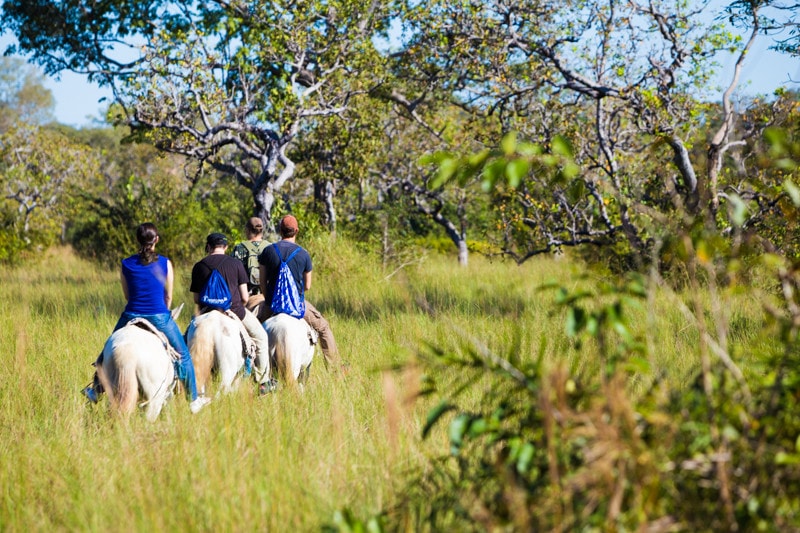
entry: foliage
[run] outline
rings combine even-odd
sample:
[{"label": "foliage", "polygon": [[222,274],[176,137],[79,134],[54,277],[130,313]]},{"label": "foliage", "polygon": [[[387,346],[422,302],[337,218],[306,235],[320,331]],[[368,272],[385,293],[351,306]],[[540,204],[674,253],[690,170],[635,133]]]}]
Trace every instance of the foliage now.
[{"label": "foliage", "polygon": [[[442,2],[408,3],[402,52],[396,56],[404,74],[415,81],[405,86],[405,101],[414,103],[409,110],[424,109],[423,104],[447,101],[480,122],[484,135],[473,138],[480,146],[465,145],[459,152],[469,154],[460,162],[461,171],[482,170],[482,161],[516,131],[521,144],[545,147],[559,137],[570,145],[572,156],[582,170],[557,182],[529,168],[524,158],[494,161],[498,173],[508,172],[513,188],[494,188],[497,228],[496,243],[520,262],[533,255],[558,251],[567,246],[584,248],[584,256],[597,259],[620,253],[617,263],[642,265],[654,259],[664,227],[676,232],[696,223],[694,219],[711,220],[723,231],[734,231],[722,210],[737,210],[746,216],[745,224],[756,224],[781,195],[758,185],[752,172],[740,172],[761,131],[779,117],[777,106],[733,101],[740,70],[763,26],[764,9],[772,2],[741,2],[747,6],[731,19],[698,16],[709,5],[698,2],[630,2],[620,5],[597,2],[511,2],[480,4]],[[713,59],[721,52],[737,54],[736,67],[720,105],[709,103],[716,88],[709,83],[717,66]],[[452,173],[457,157],[439,166],[439,173]],[[744,40],[730,30],[733,24],[748,28]],[[750,202],[747,212],[740,205]],[[605,248],[598,255],[592,248]]]},{"label": "foliage", "polygon": [[[152,144],[162,151],[185,156],[192,164],[185,174],[191,184],[213,171],[250,192],[253,212],[271,221],[276,203],[303,203],[313,195],[315,210],[329,231],[370,209],[395,209],[384,202],[365,202],[370,197],[398,199],[433,222],[454,244],[461,264],[467,263],[468,241],[482,235],[517,261],[572,245],[591,249],[583,255],[595,259],[618,255],[620,265],[640,263],[657,249],[660,227],[692,225],[694,216],[710,220],[727,232],[725,210],[738,210],[750,227],[765,223],[782,239],[774,217],[781,195],[751,170],[748,152],[756,151],[759,133],[779,118],[780,110],[762,101],[742,106],[732,100],[740,69],[776,2],[730,2],[721,18],[704,2],[558,2],[490,1],[479,5],[466,2],[313,2],[197,3],[159,0],[136,6],[117,0],[86,7],[78,0],[31,2],[5,0],[0,23],[19,39],[11,51],[26,53],[50,74],[73,69],[116,89],[110,119],[132,128],[128,140]],[[581,172],[556,183],[527,169],[523,158],[502,169],[520,187],[496,189],[491,212],[475,180],[448,181],[446,188],[417,162],[422,154],[492,151],[511,132],[518,132],[519,144],[549,147],[556,138],[568,143]],[[719,104],[711,83],[719,53],[737,53],[736,71]],[[744,40],[731,29],[747,27]]]},{"label": "foliage", "polygon": [[[671,247],[685,268],[686,293],[674,293],[655,268],[616,283],[597,281],[547,284],[542,287],[556,290],[555,305],[563,311],[564,328],[580,358],[594,363],[570,367],[521,358],[518,342],[507,345],[507,354],[498,354],[467,336],[463,349],[454,352],[433,346],[421,356],[429,361],[422,394],[443,397],[428,416],[421,435],[428,438],[438,425],[446,425],[450,453],[435,459],[413,477],[396,501],[376,518],[375,530],[518,530],[785,531],[800,528],[800,417],[798,413],[800,308],[797,304],[800,273],[796,262],[776,254],[761,255],[761,264],[779,287],[763,295],[755,285],[745,286],[742,261],[749,254],[746,238],[740,233],[730,242],[708,225],[699,224],[661,241],[665,250]],[[683,384],[673,384],[653,362],[659,349],[656,332],[646,326],[637,333],[635,309],[645,300],[652,307],[661,293],[669,297],[697,332],[696,361]],[[731,307],[736,292],[763,305],[762,335],[775,341],[753,352],[738,344]],[[794,173],[799,161],[797,144],[782,130],[768,130],[765,136],[777,166]],[[796,217],[800,201],[793,182],[786,180],[787,208]],[[745,217],[729,209],[724,226],[742,229]],[[359,518],[351,516],[339,529],[363,527]],[[477,402],[468,397],[476,388],[481,390]],[[513,161],[513,150],[501,156]]]},{"label": "foliage", "polygon": [[[574,346],[586,356],[583,340],[591,340],[603,362],[599,368],[567,369],[563,364],[547,365],[541,356],[533,362],[520,357],[518,344],[508,345],[506,354],[497,354],[478,343],[464,342],[463,352],[433,348],[420,354],[427,362],[422,394],[443,397],[430,411],[421,435],[430,437],[438,425],[445,425],[450,450],[413,475],[391,506],[368,521],[373,531],[590,530],[788,531],[800,525],[797,436],[800,432],[797,401],[796,326],[789,326],[790,318],[775,324],[786,342],[784,353],[763,354],[746,388],[722,361],[694,371],[694,379],[684,386],[669,383],[651,364],[643,340],[636,338],[629,311],[648,292],[640,279],[623,283],[610,284],[598,292],[580,290],[572,292],[556,283],[556,305],[566,310],[566,333],[577,341]],[[337,516],[337,531],[354,531],[367,526],[358,517],[345,513]],[[630,382],[649,376],[653,384],[642,393],[634,393]],[[477,403],[467,394],[477,387],[481,390]]]},{"label": "foliage", "polygon": [[797,184],[800,178],[791,158],[798,161],[797,146],[790,140],[796,136],[800,122],[800,94],[788,91],[780,93],[773,102],[753,105],[747,116],[748,121],[766,121],[765,115],[772,117],[762,139],[748,147],[740,166],[745,168],[737,177],[737,182],[728,186],[726,190],[738,197],[744,231],[755,233],[768,244],[767,248],[793,259],[800,258],[800,235],[793,205],[797,198]]},{"label": "foliage", "polygon": [[25,63],[19,58],[4,57],[0,58],[0,131],[7,131],[18,121],[41,126],[51,121],[54,104],[54,99],[52,94],[44,85],[43,75],[35,68]]},{"label": "foliage", "polygon": [[112,108],[115,122],[132,127],[132,140],[155,144],[162,151],[184,155],[197,165],[198,171],[211,170],[229,176],[251,193],[255,213],[269,221],[276,193],[294,176],[295,162],[287,157],[292,142],[314,126],[316,118],[345,113],[350,103],[362,97],[380,80],[382,59],[375,50],[374,39],[384,36],[394,9],[392,3],[310,2],[206,3],[155,1],[133,7],[126,1],[109,1],[86,8],[81,2],[47,2],[37,6],[10,0],[4,2],[0,22],[15,33],[20,44],[12,49],[27,54],[52,74],[66,69],[89,73],[90,79],[114,88],[115,104]]},{"label": "foliage", "polygon": [[71,192],[75,190],[90,190],[96,186],[97,161],[87,147],[74,143],[57,131],[19,123],[0,135],[0,187],[3,195],[0,207],[4,213],[3,232],[10,247],[2,252],[8,258],[16,249],[28,249],[37,254],[61,239],[63,228],[69,219],[72,202]]},{"label": "foliage", "polygon": [[241,207],[246,204],[241,197],[237,197],[233,189],[221,188],[209,195],[200,195],[195,190],[186,194],[180,185],[173,182],[168,176],[164,179],[153,176],[146,180],[134,176],[117,184],[107,197],[86,196],[82,199],[88,209],[73,221],[68,239],[82,255],[94,258],[106,264],[117,264],[120,259],[136,252],[138,248],[135,238],[135,228],[143,222],[150,221],[158,227],[161,238],[158,251],[171,258],[173,262],[192,263],[202,258],[206,235],[212,232],[223,232],[234,238],[238,233],[242,220],[246,220],[246,212]]}]

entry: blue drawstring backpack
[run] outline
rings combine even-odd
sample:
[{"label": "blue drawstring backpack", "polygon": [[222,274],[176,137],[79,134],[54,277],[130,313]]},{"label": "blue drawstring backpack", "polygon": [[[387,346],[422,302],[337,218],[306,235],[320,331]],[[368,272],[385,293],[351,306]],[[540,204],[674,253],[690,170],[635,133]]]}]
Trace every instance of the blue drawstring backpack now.
[{"label": "blue drawstring backpack", "polygon": [[299,319],[303,318],[305,313],[304,297],[300,293],[297,287],[295,280],[287,263],[300,251],[300,247],[296,248],[285,260],[281,257],[280,251],[276,242],[273,246],[281,262],[278,277],[274,287],[271,305],[272,315],[284,313]]},{"label": "blue drawstring backpack", "polygon": [[203,290],[200,295],[200,302],[203,306],[222,311],[227,311],[231,306],[232,297],[227,284],[224,278],[218,270],[214,269],[210,275]]}]

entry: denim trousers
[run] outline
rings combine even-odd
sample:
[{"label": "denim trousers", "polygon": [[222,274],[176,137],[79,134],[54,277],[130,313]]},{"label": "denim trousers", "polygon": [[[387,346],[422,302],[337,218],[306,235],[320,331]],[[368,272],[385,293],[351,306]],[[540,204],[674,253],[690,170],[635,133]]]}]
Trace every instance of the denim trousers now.
[{"label": "denim trousers", "polygon": [[118,321],[113,331],[115,331],[123,327],[131,320],[135,318],[144,318],[165,335],[171,345],[180,354],[180,359],[175,365],[178,378],[182,381],[191,400],[197,399],[197,393],[195,373],[189,350],[187,346],[182,333],[170,313],[166,313],[149,315],[129,312],[123,312]]}]

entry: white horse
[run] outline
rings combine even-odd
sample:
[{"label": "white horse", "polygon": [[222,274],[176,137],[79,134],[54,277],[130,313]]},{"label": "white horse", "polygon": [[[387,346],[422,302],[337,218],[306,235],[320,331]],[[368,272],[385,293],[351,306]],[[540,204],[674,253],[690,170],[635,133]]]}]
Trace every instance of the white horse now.
[{"label": "white horse", "polygon": [[[135,411],[140,392],[144,400],[146,418],[152,422],[158,417],[166,401],[172,394],[175,383],[175,371],[172,357],[158,335],[140,326],[129,323],[111,334],[104,347],[102,360],[96,367],[98,377],[109,398],[112,410],[126,417]],[[172,311],[173,318],[180,314],[182,305]]]},{"label": "white horse", "polygon": [[[194,317],[187,331],[187,343],[195,369],[198,393],[204,394],[211,381],[212,373],[217,375],[221,392],[231,392],[237,388],[245,361],[243,354],[243,342],[240,333],[243,329],[241,322],[221,312],[211,311],[198,316]],[[249,335],[244,338],[249,339]]]},{"label": "white horse", "polygon": [[316,334],[308,325],[305,320],[292,317],[286,314],[279,314],[271,317],[263,323],[268,335],[270,356],[276,367],[278,376],[288,385],[292,386],[299,384],[302,390],[302,385],[307,379],[308,371],[314,355],[315,350]]}]

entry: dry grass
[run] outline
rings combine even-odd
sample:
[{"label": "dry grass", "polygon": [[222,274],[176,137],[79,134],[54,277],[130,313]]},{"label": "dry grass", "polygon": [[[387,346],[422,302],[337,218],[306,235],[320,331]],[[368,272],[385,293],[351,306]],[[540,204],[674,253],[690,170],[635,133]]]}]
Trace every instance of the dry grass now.
[{"label": "dry grass", "polygon": [[[333,255],[315,263],[315,287],[308,297],[330,320],[350,372],[341,380],[327,373],[320,357],[312,369],[312,381],[304,394],[287,391],[259,399],[250,381],[235,394],[218,399],[198,415],[191,415],[182,396],[171,401],[155,424],[135,415],[127,424],[110,419],[104,404],[89,408],[78,392],[90,379],[92,363],[124,306],[116,272],[102,270],[59,249],[47,259],[49,267],[0,268],[0,366],[0,443],[4,467],[0,471],[0,529],[7,531],[45,530],[228,531],[314,531],[330,521],[335,511],[346,506],[363,517],[387,506],[408,470],[422,466],[429,455],[447,450],[443,433],[423,442],[419,438],[428,403],[411,402],[425,368],[411,365],[403,372],[387,372],[388,368],[410,362],[427,343],[450,351],[477,341],[503,356],[513,343],[524,360],[543,352],[547,360],[591,370],[596,363],[576,353],[563,332],[563,315],[553,312],[552,295],[536,288],[549,279],[574,287],[569,263],[542,259],[521,266],[472,258],[469,268],[458,268],[453,258],[434,257],[389,276],[374,264],[365,268],[349,247],[315,242],[316,247]],[[653,363],[680,380],[697,362],[682,354],[696,335],[664,298],[639,310],[641,327],[655,331]],[[192,304],[187,283],[191,265],[177,265],[175,304]],[[736,311],[748,319],[759,312],[742,307]],[[184,329],[190,313],[184,313],[178,324]]]}]

